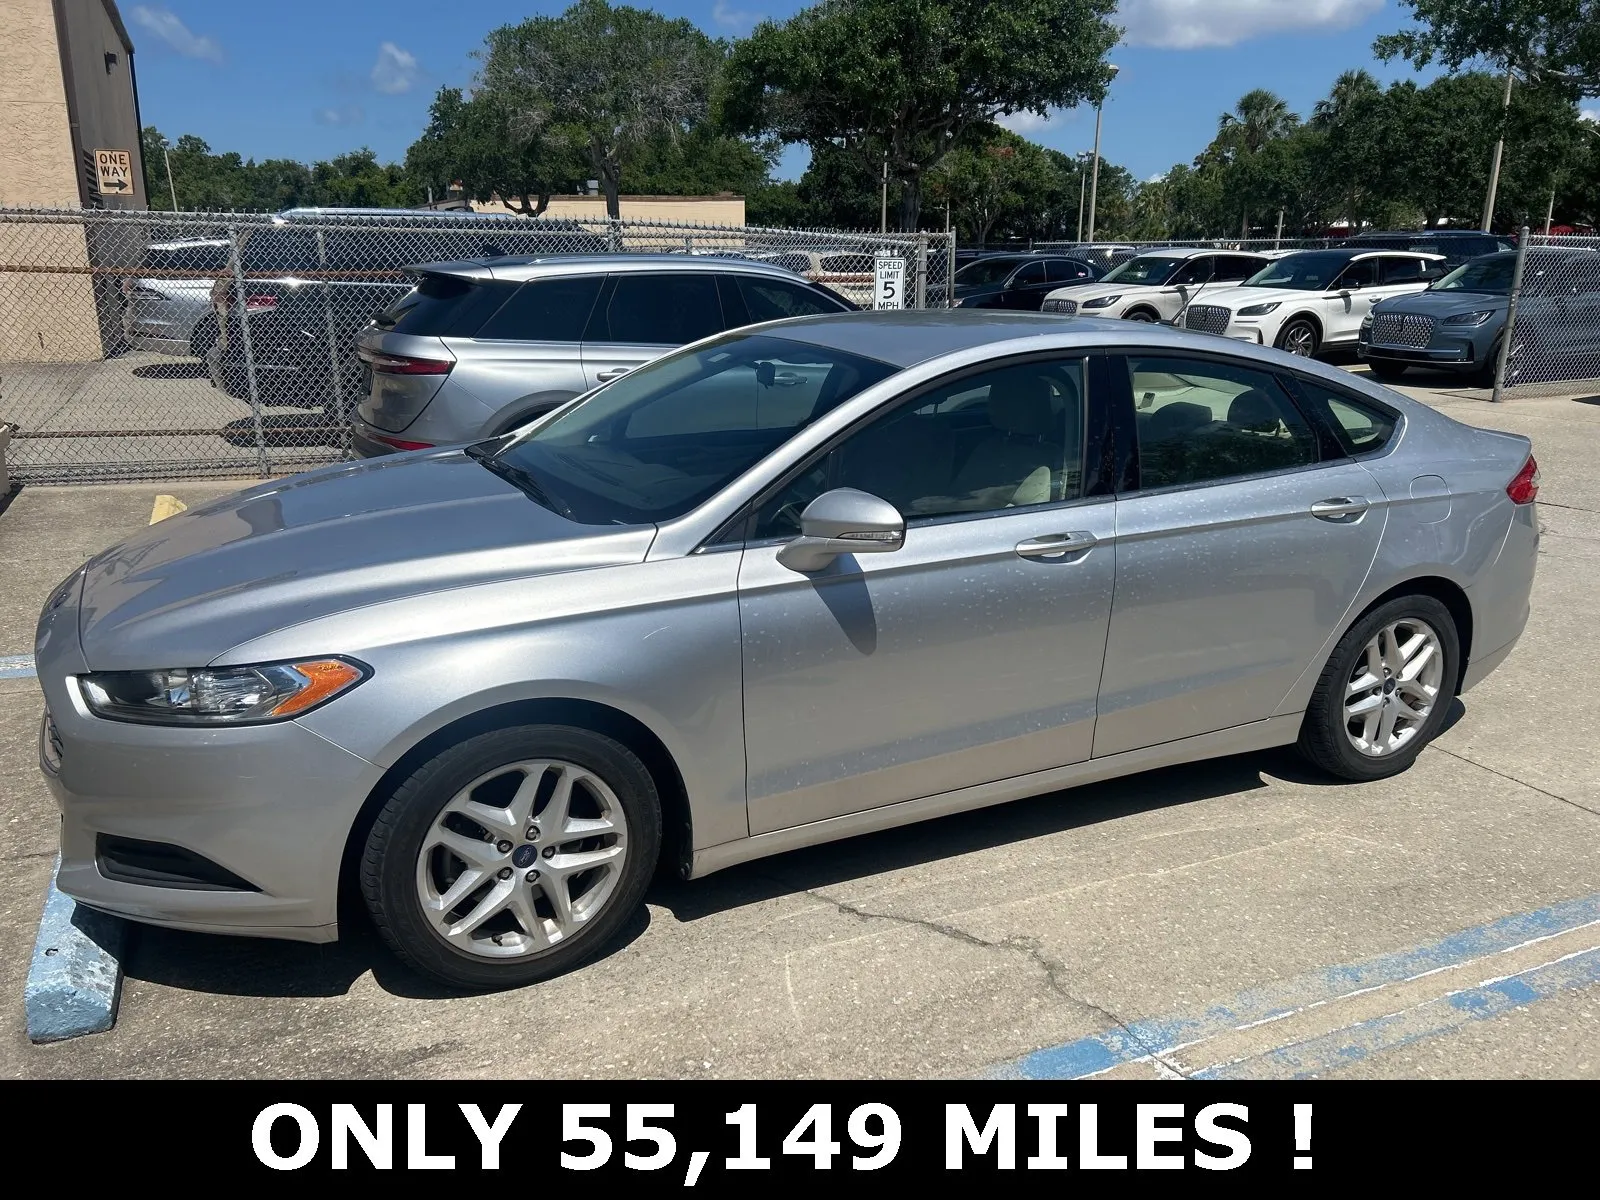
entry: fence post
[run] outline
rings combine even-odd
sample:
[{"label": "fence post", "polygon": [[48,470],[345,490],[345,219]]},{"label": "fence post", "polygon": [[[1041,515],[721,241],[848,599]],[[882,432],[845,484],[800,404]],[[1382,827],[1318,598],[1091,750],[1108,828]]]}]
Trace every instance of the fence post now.
[{"label": "fence post", "polygon": [[608,236],[608,248],[611,253],[620,253],[622,248],[621,225],[620,218],[613,219],[607,216]]},{"label": "fence post", "polygon": [[[231,269],[233,274],[235,299],[240,311],[242,346],[246,370],[247,386],[252,413],[259,472],[262,479],[270,476],[270,464],[267,454],[251,338],[249,315],[238,230],[237,225],[229,225],[229,234]],[[227,317],[224,312],[218,319],[225,322]],[[225,325],[221,332],[226,333]]]},{"label": "fence post", "polygon": [[951,308],[955,307],[955,287],[954,280],[956,269],[956,236],[953,227],[948,234],[947,249],[947,269],[945,281],[945,291],[946,307]]},{"label": "fence post", "polygon": [[917,236],[917,265],[916,306],[919,310],[926,308],[926,285],[928,262],[928,237],[926,233],[919,232]]},{"label": "fence post", "polygon": [[319,263],[323,276],[322,287],[324,299],[325,323],[334,398],[333,418],[342,432],[345,450],[350,450],[348,418],[343,390],[342,374],[337,346],[336,331],[333,309],[324,231],[320,226],[316,232]]},{"label": "fence post", "polygon": [[1530,236],[1529,227],[1525,225],[1520,229],[1511,290],[1508,301],[1506,326],[1502,336],[1496,367],[1491,401],[1495,403],[1503,402],[1504,398],[1506,371],[1513,343],[1518,303],[1522,286],[1526,257]]}]

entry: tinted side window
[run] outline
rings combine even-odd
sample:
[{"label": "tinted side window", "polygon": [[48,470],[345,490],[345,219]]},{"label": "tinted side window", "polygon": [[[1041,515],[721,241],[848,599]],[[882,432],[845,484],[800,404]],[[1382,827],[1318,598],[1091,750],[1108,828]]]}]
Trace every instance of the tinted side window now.
[{"label": "tinted side window", "polygon": [[836,487],[854,487],[890,501],[910,520],[992,512],[1075,499],[1080,495],[1083,415],[1083,370],[1081,360],[1003,367],[970,376],[895,409],[856,432],[765,501],[757,516],[755,538],[791,537],[799,532],[799,513],[817,496]]},{"label": "tinted side window", "polygon": [[425,275],[416,286],[375,318],[373,323],[379,328],[398,333],[425,336],[471,336],[486,317],[494,312],[514,290],[514,285],[474,281],[444,275]]},{"label": "tinted side window", "polygon": [[1172,286],[1181,285],[1197,285],[1211,280],[1213,268],[1220,261],[1214,256],[1201,256],[1190,260],[1181,268],[1170,282]]},{"label": "tinted side window", "polygon": [[601,275],[530,281],[523,284],[505,305],[485,322],[475,334],[477,338],[562,342],[581,341],[603,279]]},{"label": "tinted side window", "polygon": [[1382,448],[1393,434],[1396,423],[1395,417],[1382,409],[1303,377],[1296,377],[1295,384],[1312,409],[1322,417],[1346,453],[1353,455],[1366,453]]},{"label": "tinted side window", "polygon": [[1010,286],[1023,286],[1045,282],[1045,264],[1041,262],[1033,262],[1025,265],[1013,275],[1010,281]]},{"label": "tinted side window", "polygon": [[1129,357],[1128,364],[1135,402],[1141,486],[1148,488],[1211,483],[1235,477],[1312,465],[1319,460],[1316,435],[1273,377],[1263,372],[1207,360]]},{"label": "tinted side window", "polygon": [[1241,281],[1254,274],[1267,264],[1267,260],[1240,256],[1220,256],[1215,278],[1219,282]]},{"label": "tinted side window", "polygon": [[586,340],[680,346],[723,330],[724,323],[714,276],[708,273],[672,275],[623,274],[612,277],[614,285],[608,302],[597,312],[585,336]]},{"label": "tinted side window", "polygon": [[813,315],[840,311],[840,306],[814,290],[784,281],[736,275],[735,280],[752,322],[760,322],[790,317]]},{"label": "tinted side window", "polygon": [[1351,262],[1341,274],[1331,290],[1345,288],[1374,286],[1379,282],[1378,257],[1372,257]]},{"label": "tinted side window", "polygon": [[1051,260],[1045,264],[1047,282],[1069,282],[1086,278],[1089,273],[1081,264],[1068,260]]},{"label": "tinted side window", "polygon": [[315,270],[319,268],[319,256],[314,233],[309,230],[273,227],[255,230],[245,243],[241,255],[241,268],[248,273],[289,273]]},{"label": "tinted side window", "polygon": [[1421,282],[1424,278],[1424,269],[1429,265],[1428,260],[1406,256],[1392,256],[1382,259],[1382,278],[1384,284],[1400,284]]}]

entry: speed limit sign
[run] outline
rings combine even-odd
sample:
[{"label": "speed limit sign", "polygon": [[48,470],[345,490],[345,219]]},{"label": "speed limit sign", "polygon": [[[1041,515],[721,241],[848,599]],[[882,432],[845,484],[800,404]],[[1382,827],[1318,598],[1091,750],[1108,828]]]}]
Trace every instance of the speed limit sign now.
[{"label": "speed limit sign", "polygon": [[906,260],[891,250],[878,250],[874,263],[874,309],[903,309],[905,305]]}]

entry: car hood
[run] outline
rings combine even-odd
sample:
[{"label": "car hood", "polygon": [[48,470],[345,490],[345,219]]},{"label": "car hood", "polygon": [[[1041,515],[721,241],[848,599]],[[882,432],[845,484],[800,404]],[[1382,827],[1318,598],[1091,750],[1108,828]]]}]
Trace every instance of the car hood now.
[{"label": "car hood", "polygon": [[[95,557],[86,565],[79,621],[84,656],[92,671],[203,666],[248,640],[320,617],[402,596],[537,574],[642,561],[655,534],[655,527],[598,527],[576,524],[541,506],[458,450],[440,450],[341,465],[250,489],[169,518]],[[307,653],[335,653],[339,647],[307,647]]]},{"label": "car hood", "polygon": [[1235,311],[1243,307],[1276,300],[1286,303],[1323,298],[1327,292],[1295,289],[1235,286],[1226,288],[1204,291],[1191,295],[1191,303],[1195,305],[1218,305]]},{"label": "car hood", "polygon": [[1425,291],[1413,294],[1393,297],[1379,302],[1374,308],[1374,312],[1419,314],[1439,318],[1455,313],[1487,310],[1502,311],[1508,307],[1509,300],[1506,295],[1452,290],[1448,292],[1435,292]]},{"label": "car hood", "polygon": [[1121,284],[1086,281],[1057,288],[1049,293],[1046,298],[1068,298],[1076,300],[1081,304],[1086,300],[1106,296],[1136,294],[1163,290],[1161,285],[1139,284]]}]

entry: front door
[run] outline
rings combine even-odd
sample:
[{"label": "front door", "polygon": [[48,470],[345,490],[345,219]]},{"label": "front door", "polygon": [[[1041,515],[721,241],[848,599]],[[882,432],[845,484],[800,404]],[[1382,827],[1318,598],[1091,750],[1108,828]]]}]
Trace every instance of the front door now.
[{"label": "front door", "polygon": [[[752,835],[1082,761],[1091,753],[1099,678],[1114,580],[1113,501],[1082,497],[1083,363],[1068,358],[991,368],[919,395],[843,439],[760,502],[740,571],[749,816]],[[895,503],[907,520],[906,542],[898,551],[842,556],[820,572],[802,575],[776,562],[778,548],[798,531],[799,512],[821,492],[848,485]]]},{"label": "front door", "polygon": [[714,274],[706,271],[655,274],[619,273],[609,277],[591,315],[582,350],[583,367],[588,387],[597,387],[675,348],[721,331],[726,327]]},{"label": "front door", "polygon": [[1118,753],[1264,719],[1273,711],[1347,612],[1371,569],[1386,518],[1383,496],[1371,474],[1355,462],[1329,450],[1272,375],[1213,359],[1151,355],[1126,359],[1131,394],[1142,398],[1135,414],[1141,486],[1117,499],[1116,596],[1109,631],[1093,754]]}]

